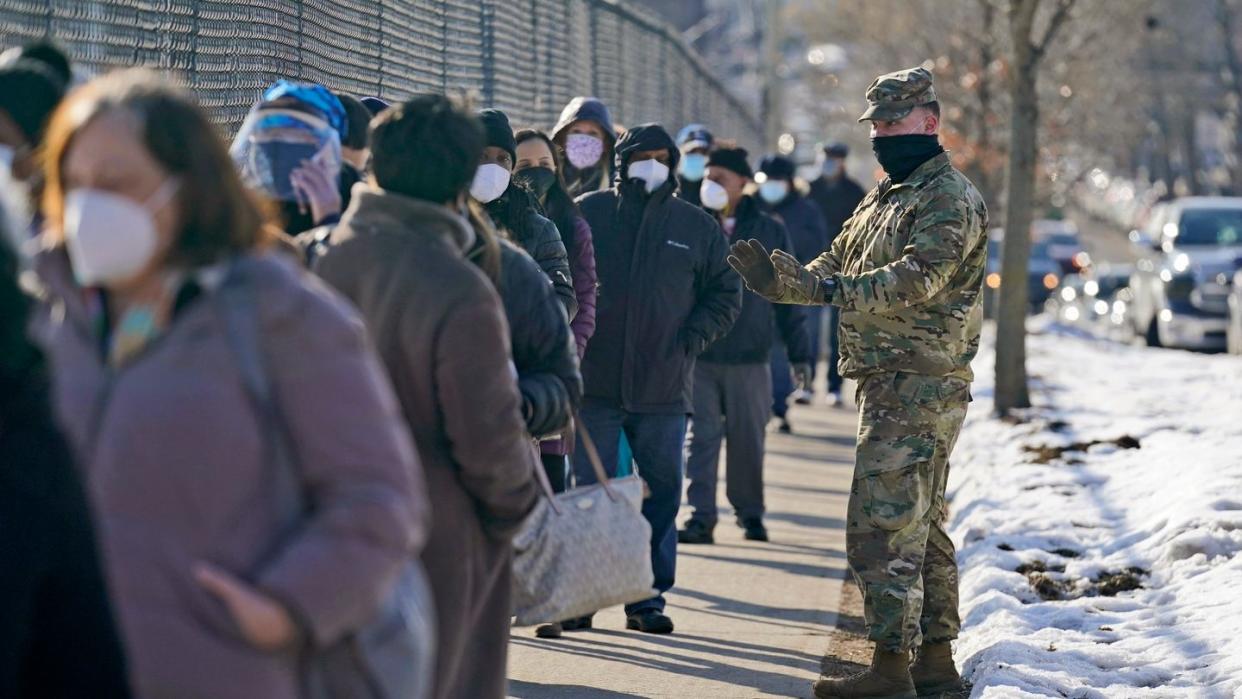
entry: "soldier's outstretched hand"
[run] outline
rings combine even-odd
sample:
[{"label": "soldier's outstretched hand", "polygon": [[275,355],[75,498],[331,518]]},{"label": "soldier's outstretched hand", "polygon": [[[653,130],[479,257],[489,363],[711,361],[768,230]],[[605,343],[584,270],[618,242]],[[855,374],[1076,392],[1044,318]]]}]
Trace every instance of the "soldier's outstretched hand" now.
[{"label": "soldier's outstretched hand", "polygon": [[743,279],[749,289],[764,297],[772,297],[778,295],[781,290],[781,285],[775,268],[765,247],[757,240],[739,240],[731,246],[727,262]]},{"label": "soldier's outstretched hand", "polygon": [[798,304],[811,304],[818,303],[821,295],[819,277],[805,268],[793,255],[778,249],[773,252],[770,258],[777,275],[780,284],[785,290],[786,302]]}]

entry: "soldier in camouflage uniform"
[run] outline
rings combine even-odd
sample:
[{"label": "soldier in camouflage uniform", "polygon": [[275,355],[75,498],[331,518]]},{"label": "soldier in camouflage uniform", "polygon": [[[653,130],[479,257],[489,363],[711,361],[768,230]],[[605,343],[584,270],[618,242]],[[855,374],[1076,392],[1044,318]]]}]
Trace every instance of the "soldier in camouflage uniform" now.
[{"label": "soldier in camouflage uniform", "polygon": [[[889,176],[866,196],[828,251],[804,267],[785,251],[768,252],[753,240],[735,243],[729,260],[751,289],[775,302],[840,307],[841,374],[856,380],[860,419],[855,470],[847,518],[847,559],[863,594],[867,627],[877,649],[871,666],[863,675],[842,679],[822,678],[814,685],[817,697],[909,697],[956,687],[961,682],[953,663],[950,644],[959,631],[955,548],[944,529],[947,464],[970,402],[971,362],[977,351],[982,320],[981,287],[985,270],[987,210],[977,189],[953,165],[938,141],[939,109],[929,71],[917,68],[880,76],[867,91],[869,108],[859,121],[871,121],[874,152]],[[910,652],[919,651],[911,667]]]}]

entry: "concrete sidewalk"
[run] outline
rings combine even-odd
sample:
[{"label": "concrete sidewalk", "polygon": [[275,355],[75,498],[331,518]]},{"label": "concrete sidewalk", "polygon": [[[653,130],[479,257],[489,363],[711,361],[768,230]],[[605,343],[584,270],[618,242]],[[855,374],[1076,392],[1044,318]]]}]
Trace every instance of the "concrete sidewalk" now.
[{"label": "concrete sidewalk", "polygon": [[793,436],[770,432],[767,448],[767,519],[771,543],[745,542],[728,509],[721,476],[721,524],[717,529],[715,546],[679,546],[678,584],[668,597],[668,612],[678,628],[672,636],[653,636],[624,631],[624,615],[618,607],[597,614],[593,631],[566,634],[562,640],[536,640],[531,629],[513,629],[509,662],[510,696],[522,699],[551,697],[596,698],[645,697],[808,697],[834,625],[845,571],[843,522],[851,479],[857,415],[852,409],[792,408]]}]

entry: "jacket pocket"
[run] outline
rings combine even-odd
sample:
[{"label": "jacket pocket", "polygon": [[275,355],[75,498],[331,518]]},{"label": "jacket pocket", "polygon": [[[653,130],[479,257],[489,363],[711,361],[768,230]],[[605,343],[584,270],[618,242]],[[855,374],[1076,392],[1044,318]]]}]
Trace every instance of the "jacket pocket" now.
[{"label": "jacket pocket", "polygon": [[932,465],[930,461],[922,461],[899,469],[882,471],[865,476],[858,484],[859,495],[862,499],[862,511],[873,527],[886,531],[899,531],[922,519],[931,506]]}]

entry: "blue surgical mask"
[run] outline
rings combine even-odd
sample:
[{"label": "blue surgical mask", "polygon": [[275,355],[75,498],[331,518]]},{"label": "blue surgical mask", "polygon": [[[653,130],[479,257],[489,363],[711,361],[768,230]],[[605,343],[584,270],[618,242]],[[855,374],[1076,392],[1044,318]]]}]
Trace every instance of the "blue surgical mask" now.
[{"label": "blue surgical mask", "polygon": [[783,180],[768,180],[759,185],[759,193],[761,198],[769,204],[775,204],[779,203],[785,199],[789,192],[789,185],[787,181]]},{"label": "blue surgical mask", "polygon": [[679,165],[679,173],[684,178],[691,181],[699,181],[704,178],[708,160],[708,156],[698,153],[688,153],[683,156]]}]

